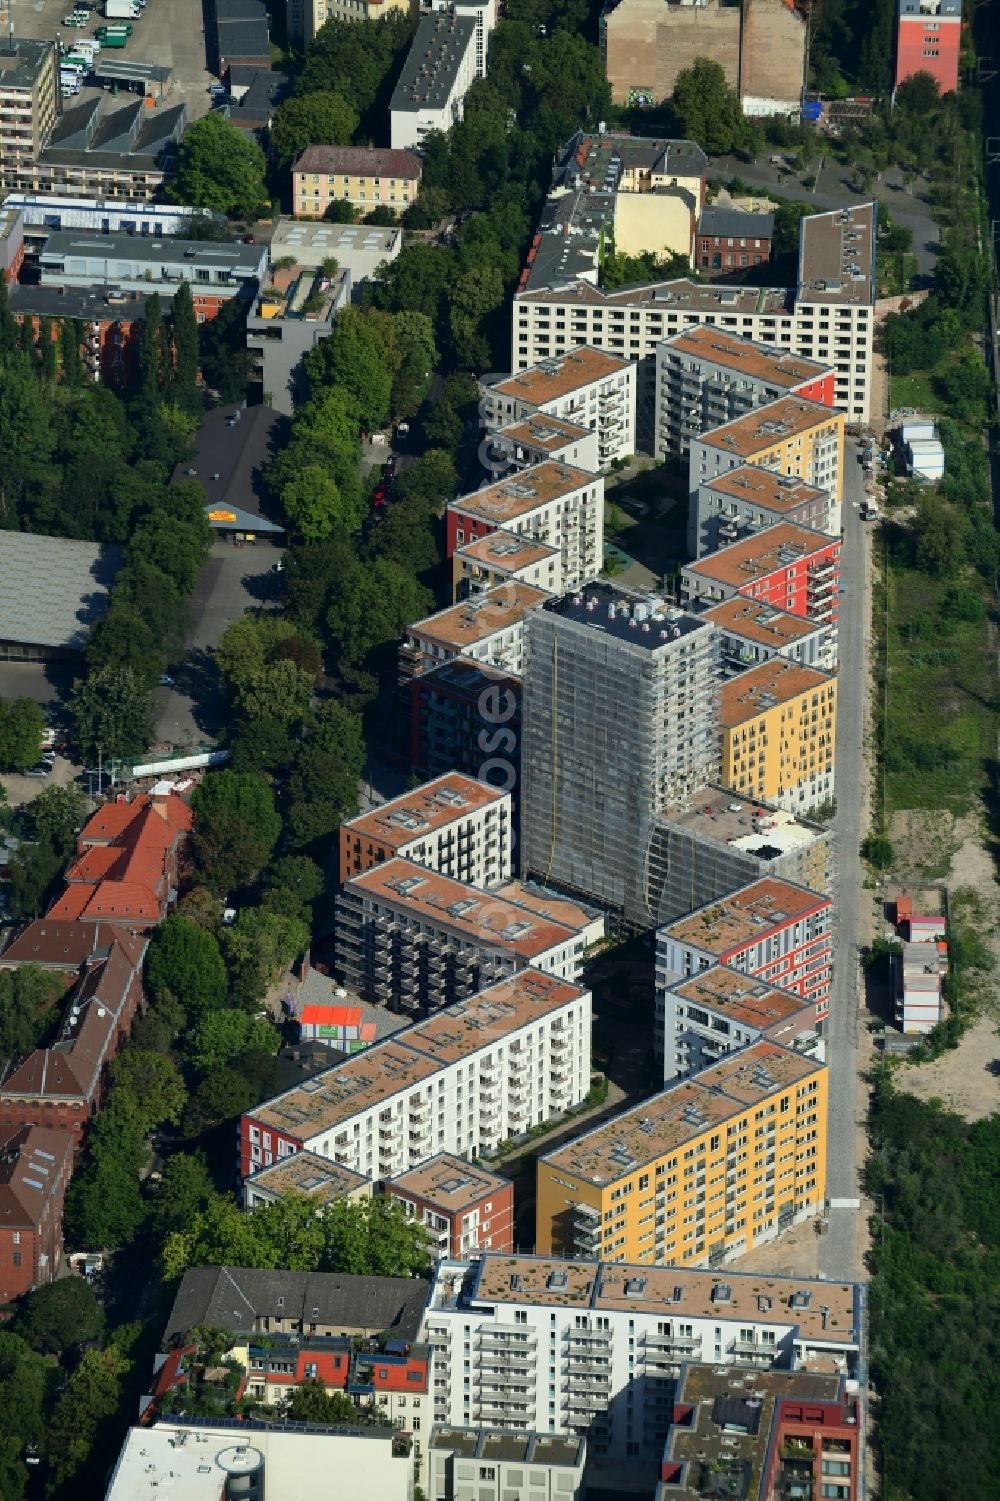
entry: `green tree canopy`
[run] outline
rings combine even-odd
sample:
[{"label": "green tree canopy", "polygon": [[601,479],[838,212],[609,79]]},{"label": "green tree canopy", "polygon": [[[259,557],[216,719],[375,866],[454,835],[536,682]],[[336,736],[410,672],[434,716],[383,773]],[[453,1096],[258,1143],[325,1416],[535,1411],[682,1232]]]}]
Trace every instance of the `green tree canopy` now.
[{"label": "green tree canopy", "polygon": [[364,766],[366,752],[361,719],[341,702],[331,701],[315,712],[308,725],[288,782],[289,811],[288,822],[296,843],[301,847],[332,834],[342,821],[357,810],[359,780]]},{"label": "green tree canopy", "polygon": [[89,674],[77,684],[71,699],[76,739],[86,764],[96,765],[100,756],[106,768],[114,760],[124,760],[144,754],[153,739],[152,699],[149,684],[131,668],[107,665]]},{"label": "green tree canopy", "polygon": [[173,1231],[182,1229],[215,1198],[215,1191],[204,1152],[173,1152],[166,1160],[153,1198],[151,1216],[153,1228],[160,1242]]},{"label": "green tree canopy", "polygon": [[187,1093],[179,1068],[173,1059],[153,1050],[127,1046],[112,1064],[111,1074],[120,1095],[125,1091],[130,1095],[139,1131],[145,1135],[164,1122],[176,1124],[179,1120],[187,1098]]},{"label": "green tree canopy", "polygon": [[280,1044],[280,1035],[273,1025],[242,1010],[216,1010],[203,1016],[188,1040],[188,1054],[193,1065],[203,1073],[228,1065],[241,1054],[249,1050],[276,1053]]},{"label": "green tree canopy", "polygon": [[698,142],[709,155],[727,154],[741,145],[745,130],[745,124],[737,92],[727,84],[722,65],[705,57],[698,57],[691,67],[682,70],[676,78],[671,99],[671,107],[683,135]]},{"label": "green tree canopy", "polygon": [[248,1010],[255,1009],[264,997],[269,986],[278,980],[283,970],[309,945],[309,929],[300,919],[259,907],[243,908],[233,925],[224,931],[223,944],[230,973],[233,992],[240,1004]]},{"label": "green tree canopy", "polygon": [[288,165],[308,146],[314,144],[347,145],[351,142],[358,125],[358,116],[353,106],[338,92],[317,91],[303,96],[290,98],[277,107],[270,129],[271,144],[279,165]]},{"label": "green tree canopy", "polygon": [[23,771],[33,766],[38,760],[41,749],[41,737],[44,726],[44,718],[41,708],[34,700],[28,698],[0,699],[0,771]]},{"label": "green tree canopy", "polygon": [[47,1394],[52,1368],[44,1356],[33,1349],[16,1333],[3,1329],[0,1333],[0,1410],[4,1415],[0,1427],[0,1493],[6,1501],[26,1501],[29,1471],[25,1464],[25,1449],[29,1444],[40,1445],[43,1440]]},{"label": "green tree canopy", "polygon": [[58,1354],[75,1346],[97,1340],[104,1330],[104,1311],[93,1289],[85,1279],[75,1274],[34,1289],[26,1298],[15,1316],[14,1329],[35,1350],[43,1354]]},{"label": "green tree canopy", "polygon": [[254,217],[266,202],[265,159],[260,147],[219,114],[213,111],[190,125],[182,138],[178,151],[176,171],[168,192],[173,202],[214,209],[233,217]]},{"label": "green tree canopy", "polygon": [[240,1068],[218,1068],[203,1079],[191,1096],[182,1121],[182,1129],[188,1138],[196,1137],[226,1121],[234,1119],[257,1103],[260,1095],[256,1086]]},{"label": "green tree canopy", "polygon": [[61,976],[35,965],[24,965],[11,969],[0,970],[0,1058],[24,1057],[35,1048],[62,1014],[58,1003],[65,992]]},{"label": "green tree canopy", "polygon": [[240,773],[224,769],[209,774],[192,793],[192,805],[195,815],[194,845],[197,858],[208,885],[221,894],[255,879],[267,862],[281,832],[281,822],[270,787],[263,777],[254,773]]},{"label": "green tree canopy", "polygon": [[179,1002],[187,1016],[195,1023],[204,1013],[224,1006],[228,987],[226,971],[217,939],[212,932],[185,916],[174,912],[155,930],[146,955],[145,980],[147,990],[156,1004],[171,998]]}]

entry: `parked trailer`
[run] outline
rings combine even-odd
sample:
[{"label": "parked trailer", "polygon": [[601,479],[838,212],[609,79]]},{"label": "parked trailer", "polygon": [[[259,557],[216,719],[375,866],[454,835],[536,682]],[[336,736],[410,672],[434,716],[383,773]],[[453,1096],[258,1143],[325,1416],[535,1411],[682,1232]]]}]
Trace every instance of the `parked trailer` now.
[{"label": "parked trailer", "polygon": [[132,777],[136,779],[207,768],[223,765],[229,760],[229,750],[213,750],[135,764],[130,767]]},{"label": "parked trailer", "polygon": [[105,0],[105,6],[104,13],[106,18],[136,19],[138,15],[138,9],[133,0]]}]

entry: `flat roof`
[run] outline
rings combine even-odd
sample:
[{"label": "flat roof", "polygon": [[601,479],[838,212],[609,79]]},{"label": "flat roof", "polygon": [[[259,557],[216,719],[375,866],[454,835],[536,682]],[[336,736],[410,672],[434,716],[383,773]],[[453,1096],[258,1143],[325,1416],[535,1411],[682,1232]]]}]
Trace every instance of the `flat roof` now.
[{"label": "flat roof", "polygon": [[832,427],[843,420],[843,411],[799,396],[786,396],[700,435],[697,441],[727,453],[747,456],[765,452],[795,437],[820,427]]},{"label": "flat roof", "polygon": [[831,838],[830,831],[789,811],[758,800],[737,795],[731,789],[709,785],[695,791],[686,803],[659,810],[658,819],[694,837],[727,844],[762,858],[775,858],[811,843],[820,838]]},{"label": "flat roof", "polygon": [[735,371],[741,375],[792,390],[804,383],[819,379],[833,372],[833,367],[766,344],[742,338],[728,330],[702,324],[679,330],[662,341],[661,348],[704,361],[721,369]]},{"label": "flat roof", "polygon": [[279,259],[286,253],[298,255],[307,252],[338,257],[360,249],[375,254],[390,254],[402,241],[402,228],[357,224],[336,224],[324,221],[311,221],[283,218],[278,221],[271,239],[271,260]]},{"label": "flat roof", "polygon": [[409,627],[410,636],[441,643],[459,653],[496,634],[519,624],[526,614],[550,598],[548,592],[519,580],[510,580],[415,623]]},{"label": "flat roof", "polygon": [[596,485],[598,477],[586,470],[547,459],[449,502],[449,510],[483,518],[502,527],[514,520],[589,485]]},{"label": "flat roof", "polygon": [[[476,1274],[470,1297],[475,1303],[564,1307],[568,1304],[595,1311],[636,1311],[671,1318],[695,1317],[749,1322],[758,1325],[793,1326],[801,1339],[833,1346],[857,1346],[860,1338],[860,1302],[858,1285],[816,1278],[775,1276],[768,1273],[739,1272],[727,1267],[722,1273],[670,1266],[571,1260],[551,1257],[487,1253],[475,1264]],[[448,1263],[441,1264],[435,1289],[448,1274]]]},{"label": "flat roof", "polygon": [[48,57],[54,54],[54,42],[20,37],[11,33],[4,38],[4,44],[0,51],[0,87],[6,90],[17,89],[32,89]]},{"label": "flat roof", "polygon": [[753,505],[781,513],[816,500],[829,499],[828,492],[793,475],[782,475],[775,471],[752,464],[746,464],[701,483],[700,488],[706,491],[735,497]]},{"label": "flat roof", "polygon": [[705,618],[710,620],[721,630],[779,651],[825,628],[820,622],[780,610],[765,601],[750,599],[741,595],[736,595],[705,611]]},{"label": "flat roof", "polygon": [[644,307],[652,311],[662,311],[747,314],[791,314],[793,310],[793,292],[787,289],[732,287],[721,288],[695,282],[688,278],[677,278],[666,281],[646,283],[608,293],[583,279],[566,279],[565,284],[551,283],[515,293],[517,300],[542,303],[557,302],[561,305],[581,305],[612,310]]},{"label": "flat roof", "polygon": [[505,795],[497,788],[458,772],[451,772],[434,779],[342,824],[342,828],[359,837],[372,839],[393,847],[401,847],[421,836],[431,834],[488,806],[500,803]]},{"label": "flat roof", "polygon": [[539,1159],[556,1170],[575,1173],[585,1183],[607,1185],[632,1174],[639,1168],[674,1151],[716,1125],[743,1114],[748,1105],[757,1104],[809,1076],[826,1065],[761,1039],[690,1077],[675,1082],[637,1106],[570,1141]]},{"label": "flat roof", "polygon": [[875,298],[875,246],[877,223],[877,203],[869,202],[803,218],[800,231],[798,286],[798,297],[805,302],[872,305]]},{"label": "flat roof", "polygon": [[245,1112],[249,1119],[308,1139],[362,1112],[383,1103],[405,1089],[434,1077],[440,1069],[490,1046],[587,993],[576,985],[528,968],[412,1026]]},{"label": "flat roof", "polygon": [[479,537],[457,548],[455,554],[498,570],[512,573],[532,566],[561,553],[558,547],[501,529]]},{"label": "flat roof", "polygon": [[832,903],[830,896],[782,879],[765,876],[722,898],[706,904],[661,928],[659,934],[717,956],[720,960],[794,920],[830,907]]},{"label": "flat roof", "polygon": [[575,930],[582,931],[597,920],[603,922],[605,914],[599,907],[587,905],[528,880],[514,879],[497,888],[496,894]]},{"label": "flat roof", "polygon": [[693,562],[684,565],[684,572],[742,588],[778,570],[782,570],[803,559],[823,550],[836,547],[839,557],[840,539],[833,535],[795,524],[781,522],[768,527],[753,536],[745,538]]},{"label": "flat roof", "polygon": [[327,1205],[346,1194],[366,1190],[370,1193],[373,1185],[369,1179],[348,1167],[305,1149],[259,1169],[244,1180],[245,1189],[259,1188],[281,1196],[293,1193],[305,1195],[317,1206]]},{"label": "flat roof", "polygon": [[526,907],[447,876],[409,860],[394,858],[355,876],[345,883],[345,891],[410,914],[416,919],[450,931],[461,940],[503,948],[528,961],[573,938],[572,928],[540,917]]},{"label": "flat roof", "polygon": [[91,629],[106,611],[109,591],[124,560],[121,547],[5,529],[0,532],[0,640],[72,651],[83,651]]},{"label": "flat roof", "polygon": [[758,717],[774,707],[835,683],[836,676],[777,657],[728,680],[722,685],[719,698],[721,727],[728,728]]},{"label": "flat roof", "polygon": [[444,12],[432,12],[421,17],[390,101],[390,112],[418,113],[422,110],[445,108],[462,70],[465,55],[474,42],[477,26],[476,17]]},{"label": "flat roof", "polygon": [[704,617],[674,607],[658,596],[639,594],[598,578],[589,582],[578,592],[547,599],[544,610],[647,651],[653,651],[668,647],[673,642],[697,631],[711,629]]},{"label": "flat roof", "polygon": [[469,1208],[496,1192],[511,1186],[509,1180],[480,1166],[451,1153],[440,1153],[426,1161],[387,1180],[390,1185],[422,1199],[432,1206],[453,1214]]},{"label": "flat roof", "polygon": [[[87,258],[107,264],[119,259],[131,264],[156,265],[177,263],[214,270],[222,270],[244,278],[254,277],[265,262],[266,249],[259,245],[246,245],[241,242],[190,241],[177,236],[138,236],[130,234],[103,234],[81,230],[58,230],[49,235],[39,256],[40,270],[72,275],[90,275],[88,268],[79,272],[65,271],[64,263],[75,258]],[[105,273],[112,282],[129,278],[125,272],[111,271]]]},{"label": "flat roof", "polygon": [[490,436],[492,441],[502,440],[546,451],[558,450],[572,442],[586,437],[594,430],[551,413],[536,412],[493,431]]},{"label": "flat roof", "polygon": [[447,1451],[463,1458],[500,1459],[513,1463],[540,1464],[578,1468],[584,1466],[586,1454],[586,1441],[584,1437],[502,1431],[476,1427],[449,1427],[436,1425],[431,1431],[429,1451]]},{"label": "flat roof", "polygon": [[[792,1018],[806,1018],[811,1030],[815,1031],[815,1009],[813,1004],[790,992],[777,988],[728,966],[717,965],[666,988],[681,999],[723,1014],[729,1019],[768,1033],[770,1029],[781,1026]],[[774,1036],[773,1041],[781,1043],[782,1039]]]},{"label": "flat roof", "polygon": [[537,406],[570,394],[597,381],[608,378],[632,368],[630,361],[589,345],[578,345],[562,354],[555,355],[493,384],[491,390],[498,395]]}]

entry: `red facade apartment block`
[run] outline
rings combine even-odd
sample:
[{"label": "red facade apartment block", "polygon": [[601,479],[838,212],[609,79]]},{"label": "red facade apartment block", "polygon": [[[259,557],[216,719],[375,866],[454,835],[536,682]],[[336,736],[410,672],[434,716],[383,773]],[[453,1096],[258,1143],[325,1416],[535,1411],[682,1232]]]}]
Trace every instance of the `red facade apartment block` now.
[{"label": "red facade apartment block", "polygon": [[[767,1482],[761,1493],[766,1496],[792,1494],[791,1490],[779,1488],[793,1480],[801,1485],[807,1478],[811,1479],[811,1494],[816,1497],[831,1495],[835,1486],[841,1501],[856,1501],[860,1493],[860,1405],[856,1397],[848,1396],[841,1401],[821,1401],[787,1398],[777,1404],[773,1421]],[[794,1477],[785,1474],[791,1465],[798,1470]],[[805,1489],[793,1493],[806,1495]]]},{"label": "red facade apartment block", "polygon": [[942,94],[958,89],[960,61],[962,18],[961,0],[899,0],[898,8],[895,88],[918,72],[929,73],[937,82]]},{"label": "red facade apartment block", "polygon": [[30,1124],[0,1134],[0,1302],[7,1302],[54,1279],[63,1256],[62,1227],[64,1197],[73,1167],[73,1138],[66,1132]]}]

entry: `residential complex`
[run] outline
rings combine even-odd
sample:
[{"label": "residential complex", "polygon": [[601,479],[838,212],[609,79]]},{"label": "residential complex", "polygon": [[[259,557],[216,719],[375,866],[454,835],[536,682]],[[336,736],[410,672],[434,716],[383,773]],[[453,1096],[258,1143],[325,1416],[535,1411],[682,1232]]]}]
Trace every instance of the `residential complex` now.
[{"label": "residential complex", "polygon": [[428,1501],[494,1501],[498,1495],[529,1495],[532,1501],[583,1501],[586,1440],[582,1437],[562,1437],[547,1433],[509,1433],[488,1428],[464,1427],[434,1427],[428,1447]]},{"label": "residential complex", "polygon": [[[560,546],[503,529],[486,533],[456,547],[452,556],[452,593],[456,603],[472,595],[478,595],[504,584],[522,582],[552,595],[563,591],[563,554]],[[568,545],[571,539],[569,524],[560,526],[561,518],[555,522],[564,543]]]},{"label": "residential complex", "polygon": [[561,590],[577,588],[603,568],[604,524],[604,477],[552,460],[546,460],[449,502],[446,517],[446,554],[452,558],[458,549],[502,530],[523,541],[531,541],[558,550],[558,562],[549,567],[549,555],[529,554],[534,563],[522,565],[530,570],[533,565],[547,583],[558,578]]},{"label": "residential complex", "polygon": [[480,1251],[512,1252],[514,1248],[514,1194],[512,1182],[453,1154],[444,1152],[398,1174],[384,1183],[382,1192],[401,1205],[408,1218],[417,1220],[425,1226],[433,1252],[439,1257],[458,1258]]},{"label": "residential complex", "polygon": [[661,927],[657,933],[656,972],[657,991],[716,964],[732,966],[741,972],[798,995],[814,1004],[817,1021],[821,1021],[828,1012],[832,961],[832,901],[830,896],[775,877],[764,877]]},{"label": "residential complex", "polygon": [[419,156],[408,150],[345,146],[309,145],[296,159],[292,167],[292,191],[293,213],[298,217],[322,218],[331,203],[346,200],[363,216],[376,208],[386,207],[399,215],[417,199],[423,165]]},{"label": "residential complex", "polygon": [[[549,275],[533,277],[516,292],[512,308],[512,367],[519,371],[585,343],[638,363],[639,442],[652,449],[656,345],[689,325],[706,324],[834,367],[834,401],[852,423],[868,421],[874,330],[876,205],[867,203],[802,219],[798,281],[794,290],[706,286],[685,279],[635,286],[609,292],[598,288],[596,267],[589,277],[555,260]],[[641,0],[662,11],[660,0]]]},{"label": "residential complex", "polygon": [[18,186],[19,169],[29,169],[49,139],[60,113],[59,72],[55,45],[50,41],[15,38],[12,24],[8,35],[4,35],[0,48],[0,188],[10,189]]},{"label": "residential complex", "polygon": [[821,623],[835,633],[839,611],[839,590],[841,543],[837,536],[782,522],[681,567],[680,596],[684,607],[708,606],[741,596]]},{"label": "residential complex", "polygon": [[511,795],[460,773],[451,773],[426,783],[340,825],[340,884],[397,856],[418,863],[451,878],[484,888],[497,886],[512,875]]},{"label": "residential complex", "polygon": [[268,260],[267,247],[239,242],[189,241],[176,236],[157,241],[134,236],[53,230],[39,255],[40,287],[89,292],[106,289],[110,300],[124,303],[135,296],[157,292],[163,299],[172,299],[182,281],[188,281],[196,314],[205,319],[214,317],[226,303],[237,296],[250,297],[264,276]]},{"label": "residential complex", "polygon": [[679,801],[718,774],[717,633],[707,621],[669,606],[659,598],[639,595],[599,579],[586,585],[582,592],[546,602],[527,619],[527,669],[524,688],[522,768],[522,868],[543,880],[581,893],[623,914],[629,921],[648,924],[656,920],[655,897],[647,886],[647,847],[656,810]]},{"label": "residential complex", "polygon": [[486,891],[405,859],[394,858],[346,881],[336,904],[335,968],[352,989],[397,1011],[428,1013],[470,996],[484,986],[531,966],[574,982],[581,974],[589,919],[582,914],[575,922],[567,916],[558,921],[538,912],[524,902],[505,897],[502,890]]},{"label": "residential complex", "polygon": [[433,131],[445,132],[462,118],[466,93],[477,75],[482,45],[482,29],[473,6],[457,5],[447,10],[435,10],[421,14],[413,41],[390,100],[390,143],[393,150],[418,148]]},{"label": "residential complex", "polygon": [[310,1150],[301,1150],[290,1156],[280,1156],[268,1165],[257,1168],[244,1179],[242,1187],[243,1206],[249,1211],[261,1204],[276,1202],[291,1194],[305,1196],[319,1211],[341,1198],[364,1200],[373,1197],[374,1181],[342,1164],[336,1163]]},{"label": "residential complex", "polygon": [[[99,94],[63,110],[38,154],[5,159],[0,169],[0,184],[26,194],[83,195],[113,202],[144,205],[160,194],[172,173],[178,143],[189,120],[185,102],[151,111],[140,98],[124,105],[105,103],[107,96]],[[113,63],[98,65],[108,83],[117,81]],[[51,44],[23,42],[17,46],[46,46]]]},{"label": "residential complex", "polygon": [[762,344],[707,324],[695,324],[667,337],[656,347],[656,456],[661,459],[672,453],[686,453],[694,437],[786,396],[794,395],[829,406],[833,405],[834,369],[772,345]]},{"label": "residential complex", "polygon": [[830,532],[839,534],[843,481],[844,413],[797,396],[781,398],[691,439],[689,450],[689,487],[692,494],[712,480],[747,464],[796,478],[829,493],[832,499]]},{"label": "residential complex", "polygon": [[490,430],[540,414],[552,415],[589,428],[597,433],[598,462],[602,468],[633,453],[636,446],[636,366],[628,359],[582,344],[499,381],[481,384],[483,424]]},{"label": "residential complex", "polygon": [[723,685],[720,698],[720,721],[722,748],[722,781],[739,795],[765,799],[793,810],[810,810],[833,800],[836,723],[836,677],[778,657],[731,678]]},{"label": "residential complex", "polygon": [[536,1189],[536,1252],[600,1258],[636,1263],[721,1265],[822,1209],[825,1195],[827,1107],[827,1071],[820,1061],[766,1041],[756,1041],[688,1079],[672,1082],[664,1091],[538,1159]]},{"label": "residential complex", "polygon": [[405,643],[400,650],[400,677],[404,680],[433,666],[461,658],[492,666],[519,676],[523,668],[525,619],[550,597],[545,590],[516,579],[477,594],[410,625]]},{"label": "residential complex", "polygon": [[834,524],[839,506],[829,490],[819,488],[793,475],[782,474],[750,463],[725,472],[697,484],[690,497],[688,537],[689,552],[697,559],[780,522],[792,523],[813,530],[832,534],[838,529]]},{"label": "residential complex", "polygon": [[453,768],[514,795],[515,816],[519,805],[521,729],[521,680],[517,675],[461,657],[427,669],[410,679],[410,757],[414,768],[431,777]]},{"label": "residential complex", "polygon": [[574,421],[537,411],[524,418],[514,420],[489,432],[484,462],[495,472],[501,473],[509,469],[525,469],[549,459],[596,474],[599,466],[596,430]]},{"label": "residential complex", "polygon": [[63,1203],[73,1166],[75,1140],[68,1131],[33,1124],[0,1131],[0,1204],[3,1218],[0,1222],[0,1299],[6,1305],[35,1287],[53,1281],[60,1270],[63,1246],[62,1235]]},{"label": "residential complex", "polygon": [[831,670],[837,666],[837,634],[824,622],[778,609],[768,602],[735,595],[705,610],[705,617],[715,625],[720,634],[720,659],[724,678],[729,678],[777,658],[809,667]]},{"label": "residential complex", "polygon": [[243,1116],[240,1128],[240,1172],[245,1177],[265,1164],[306,1149],[369,1178],[389,1179],[444,1151],[471,1158],[494,1150],[500,1141],[581,1102],[590,1087],[591,996],[588,990],[532,969],[493,986],[265,1102]]},{"label": "residential complex", "polygon": [[[523,1433],[547,1428],[557,1434],[586,1433],[589,1455],[610,1461],[660,1460],[675,1415],[675,1388],[683,1367],[692,1361],[736,1367],[748,1375],[773,1371],[837,1373],[854,1382],[861,1370],[863,1292],[855,1284],[680,1267],[552,1257],[487,1255],[471,1260],[441,1262],[435,1272],[421,1334],[434,1348],[435,1424],[490,1424]],[[464,1384],[464,1361],[469,1360],[469,1385]]]},{"label": "residential complex", "polygon": [[247,345],[251,355],[251,379],[258,383],[266,405],[290,417],[296,404],[304,400],[308,389],[302,362],[311,349],[331,334],[336,315],[350,299],[351,273],[342,269],[326,271],[296,263],[293,267],[272,268],[247,319]]},{"label": "residential complex", "polygon": [[896,37],[895,88],[917,73],[928,73],[935,79],[942,94],[958,90],[959,80],[962,28],[962,0],[898,0]]},{"label": "residential complex", "polygon": [[823,1061],[825,1049],[813,1006],[799,996],[725,966],[714,966],[658,991],[657,1035],[658,1051],[662,1051],[664,1084],[684,1075],[697,1074],[724,1056],[763,1040]]}]

